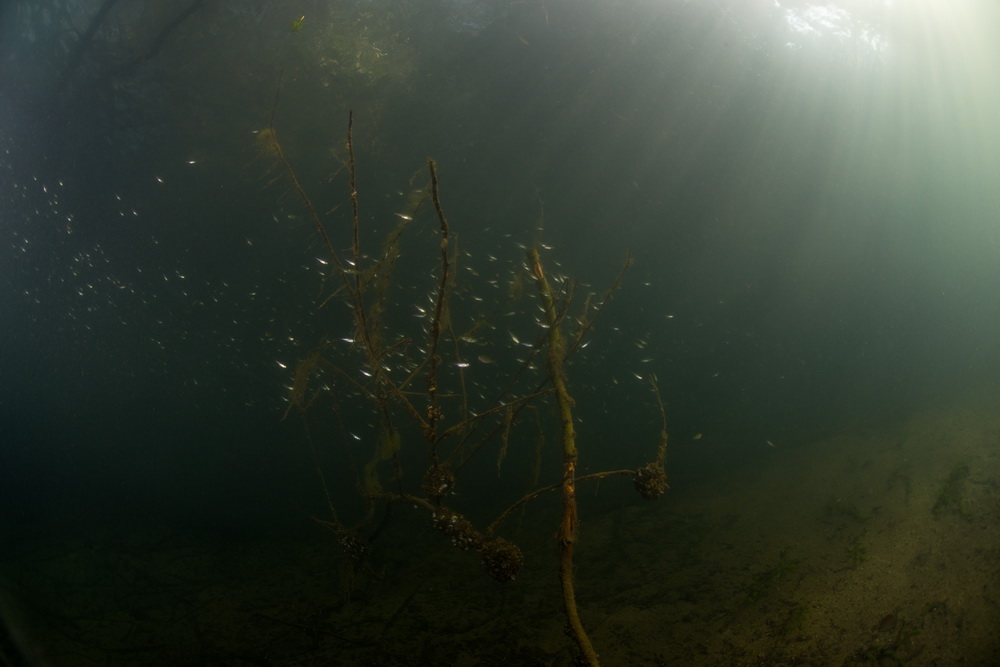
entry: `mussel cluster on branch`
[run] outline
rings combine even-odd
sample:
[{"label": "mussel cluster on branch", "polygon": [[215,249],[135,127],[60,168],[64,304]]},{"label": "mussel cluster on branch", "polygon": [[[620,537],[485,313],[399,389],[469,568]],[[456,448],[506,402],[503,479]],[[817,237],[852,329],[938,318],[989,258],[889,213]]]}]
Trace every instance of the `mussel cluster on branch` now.
[{"label": "mussel cluster on branch", "polygon": [[462,515],[446,508],[439,508],[433,515],[434,527],[450,538],[453,545],[461,549],[479,552],[487,571],[495,580],[503,582],[513,580],[523,566],[524,556],[519,547],[502,538],[488,540]]},{"label": "mussel cluster on branch", "polygon": [[361,561],[370,554],[371,548],[370,544],[359,531],[345,529],[339,533],[338,539],[342,549],[345,554],[352,562],[357,563]]},{"label": "mussel cluster on branch", "polygon": [[480,550],[480,554],[490,576],[496,580],[502,582],[513,580],[523,566],[524,558],[522,551],[515,545],[502,538],[498,538],[484,544]]},{"label": "mussel cluster on branch", "polygon": [[666,476],[663,466],[659,463],[649,463],[637,469],[633,475],[633,481],[636,489],[641,496],[647,500],[655,500],[660,498],[664,494],[668,487]]},{"label": "mussel cluster on branch", "polygon": [[439,503],[442,497],[447,494],[454,492],[456,482],[456,478],[453,472],[449,469],[447,465],[435,462],[427,470],[424,475],[422,483],[422,488],[426,497],[431,501],[435,503]]},{"label": "mussel cluster on branch", "polygon": [[433,515],[434,527],[450,538],[453,545],[463,550],[469,550],[480,551],[485,539],[463,515],[446,508],[441,507]]}]

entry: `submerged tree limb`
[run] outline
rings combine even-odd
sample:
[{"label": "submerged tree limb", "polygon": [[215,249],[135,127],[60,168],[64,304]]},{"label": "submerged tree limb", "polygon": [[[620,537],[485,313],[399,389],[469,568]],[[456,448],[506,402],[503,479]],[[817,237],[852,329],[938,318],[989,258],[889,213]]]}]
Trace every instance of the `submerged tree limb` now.
[{"label": "submerged tree limb", "polygon": [[88,28],[78,41],[76,47],[71,55],[58,83],[57,92],[61,92],[67,83],[72,79],[93,39],[98,29],[102,26],[105,19],[119,0],[105,0],[93,17]]},{"label": "submerged tree limb", "polygon": [[[488,574],[498,581],[511,581],[520,571],[525,557],[517,546],[494,534],[513,511],[550,491],[561,491],[561,512],[558,532],[561,596],[579,664],[597,667],[600,660],[582,623],[575,596],[574,551],[578,533],[577,484],[628,474],[643,498],[658,498],[666,488],[664,465],[667,441],[665,412],[654,377],[650,378],[663,422],[656,460],[635,470],[613,470],[577,476],[578,452],[566,364],[605,309],[631,261],[630,256],[608,291],[593,303],[587,295],[578,318],[570,314],[577,282],[548,279],[537,249],[529,252],[528,269],[534,277],[544,315],[532,350],[499,383],[499,390],[471,412],[467,385],[459,362],[457,375],[448,371],[450,359],[463,360],[459,343],[467,341],[454,330],[450,300],[456,295],[457,246],[441,204],[437,165],[428,159],[430,183],[420,196],[433,202],[437,220],[438,257],[429,313],[420,308],[426,324],[417,356],[408,352],[414,341],[383,321],[383,312],[394,303],[387,299],[404,224],[390,232],[382,257],[371,261],[362,251],[352,116],[348,120],[346,167],[352,212],[350,250],[337,251],[275,136],[273,114],[269,128],[260,135],[267,151],[275,157],[305,205],[337,269],[342,286],[336,290],[353,310],[355,334],[350,341],[350,361],[340,362],[327,357],[334,351],[328,339],[298,364],[289,407],[306,414],[321,391],[364,398],[372,408],[373,453],[361,476],[355,467],[356,487],[368,510],[363,521],[350,528],[339,517],[307,424],[306,431],[314,464],[319,473],[330,519],[315,519],[336,534],[354,572],[361,566],[381,528],[369,532],[376,502],[388,508],[403,502],[430,514],[432,525],[458,548],[479,553]],[[556,404],[562,454],[562,472],[560,482],[527,492],[483,531],[447,504],[456,484],[456,472],[489,443],[501,442],[497,465],[502,461],[522,411],[551,393]],[[400,451],[408,419],[422,433],[429,461],[417,491],[404,481]],[[391,464],[395,489],[387,491],[379,480]],[[308,386],[313,377],[324,377],[321,389]],[[451,444],[450,451],[440,450],[446,440]],[[542,371],[538,356],[547,357]],[[537,484],[537,464],[532,486]]]},{"label": "submerged tree limb", "polygon": [[426,422],[424,433],[429,445],[432,464],[439,463],[436,448],[437,440],[437,426],[443,415],[438,400],[437,389],[437,371],[440,359],[437,351],[440,337],[441,321],[447,295],[450,267],[448,254],[449,236],[449,226],[441,206],[436,165],[433,159],[428,159],[428,165],[431,181],[431,192],[439,224],[440,248],[440,258],[439,279],[430,329],[428,352],[428,369],[426,379],[428,402]]},{"label": "submerged tree limb", "polygon": [[[539,496],[549,492],[558,490],[562,488],[562,483],[539,488],[525,495],[506,509],[485,531],[487,535],[494,533],[507,518],[518,508],[532,501]],[[622,470],[605,471],[581,476],[576,478],[576,484],[588,481],[600,480],[607,477],[623,475],[635,475],[637,471],[629,469],[620,469]]]},{"label": "submerged tree limb", "polygon": [[549,372],[555,391],[561,428],[563,456],[562,497],[562,519],[557,536],[560,546],[560,575],[565,609],[573,638],[586,664],[592,667],[599,665],[599,658],[582,624],[576,602],[573,575],[573,554],[577,533],[577,510],[575,493],[578,453],[575,440],[576,436],[572,415],[573,400],[568,391],[564,364],[566,351],[560,328],[560,317],[552,290],[544,272],[537,249],[533,247],[529,253],[530,263],[543,304],[548,326],[548,362]]},{"label": "submerged tree limb", "polygon": [[339,255],[335,249],[310,198],[299,181],[296,172],[287,158],[277,137],[275,126],[275,120],[281,83],[279,75],[278,86],[268,128],[258,134],[258,140],[263,150],[277,159],[296,192],[306,207],[310,218],[323,240],[328,254],[342,272],[344,268]]}]

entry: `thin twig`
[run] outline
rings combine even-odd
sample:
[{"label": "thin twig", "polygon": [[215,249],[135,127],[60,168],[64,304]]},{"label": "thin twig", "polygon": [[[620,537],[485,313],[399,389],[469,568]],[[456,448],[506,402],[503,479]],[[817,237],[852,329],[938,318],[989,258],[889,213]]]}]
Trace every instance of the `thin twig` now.
[{"label": "thin twig", "polygon": [[447,296],[449,276],[449,259],[448,255],[449,227],[441,205],[436,164],[432,159],[427,159],[431,180],[431,193],[439,223],[440,245],[440,270],[439,281],[429,335],[427,383],[428,405],[426,423],[424,433],[429,446],[432,463],[438,463],[436,448],[437,441],[436,436],[437,426],[443,415],[439,403],[437,393],[437,371],[440,360],[437,350],[440,336],[442,314]]}]

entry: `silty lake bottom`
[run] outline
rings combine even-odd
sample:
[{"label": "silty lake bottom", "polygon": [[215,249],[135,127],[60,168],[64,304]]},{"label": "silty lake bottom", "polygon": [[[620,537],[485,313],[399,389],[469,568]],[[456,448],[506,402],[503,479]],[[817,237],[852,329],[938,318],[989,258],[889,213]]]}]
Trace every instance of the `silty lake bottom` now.
[{"label": "silty lake bottom", "polygon": [[[765,443],[773,452],[770,459],[697,483],[682,484],[656,503],[637,500],[625,480],[604,480],[599,489],[581,489],[581,536],[576,553],[579,608],[603,661],[611,665],[996,664],[1000,657],[996,628],[1000,612],[1000,414],[997,395],[978,391],[952,404],[921,410],[902,420],[812,443]],[[294,517],[284,528],[262,523],[259,534],[222,535],[212,531],[186,531],[153,522],[107,524],[95,516],[34,526],[29,539],[4,537],[3,567],[9,587],[28,603],[16,615],[38,653],[51,665],[504,665],[572,665],[570,642],[565,636],[553,536],[558,514],[555,498],[535,503],[511,524],[509,537],[525,550],[527,564],[515,581],[500,584],[487,577],[476,555],[456,550],[416,511],[386,528],[367,563],[354,574],[342,567],[339,545],[321,527]],[[675,445],[712,448],[710,434],[693,443]]]}]

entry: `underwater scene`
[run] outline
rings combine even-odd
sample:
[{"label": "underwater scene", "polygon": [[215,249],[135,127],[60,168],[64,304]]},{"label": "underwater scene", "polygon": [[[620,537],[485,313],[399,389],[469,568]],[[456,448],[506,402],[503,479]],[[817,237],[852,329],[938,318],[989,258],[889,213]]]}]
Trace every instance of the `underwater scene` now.
[{"label": "underwater scene", "polygon": [[1000,7],[991,1],[623,0],[10,0],[0,5],[0,666],[458,666],[1000,665],[1000,84]]}]

